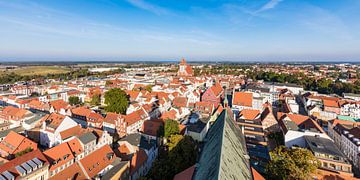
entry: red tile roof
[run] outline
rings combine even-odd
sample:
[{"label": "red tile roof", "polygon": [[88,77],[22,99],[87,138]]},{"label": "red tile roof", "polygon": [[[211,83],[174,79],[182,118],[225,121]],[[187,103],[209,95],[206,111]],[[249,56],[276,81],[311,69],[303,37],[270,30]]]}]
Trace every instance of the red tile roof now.
[{"label": "red tile roof", "polygon": [[143,166],[146,161],[147,161],[148,157],[146,153],[143,149],[140,149],[139,151],[134,154],[131,160],[130,171],[130,175],[132,175],[142,166]]},{"label": "red tile roof", "polygon": [[59,172],[59,173],[49,178],[49,180],[57,180],[64,179],[62,180],[71,179],[87,179],[84,174],[80,167],[77,163],[73,163],[72,165]]},{"label": "red tile roof", "polygon": [[173,180],[191,180],[195,169],[195,165],[192,166],[177,174],[175,176]]},{"label": "red tile roof", "polygon": [[13,174],[16,178],[20,176],[18,172],[15,168],[17,166],[22,164],[23,163],[33,159],[33,158],[37,158],[44,163],[44,166],[48,165],[49,163],[47,159],[40,150],[34,150],[34,151],[27,153],[21,156],[3,164],[0,167],[0,173],[5,172],[3,171],[8,171]]},{"label": "red tile roof", "polygon": [[0,148],[1,150],[6,152],[9,154],[15,154],[19,152],[23,151],[28,148],[32,148],[30,149],[35,150],[37,149],[37,143],[36,143],[25,137],[13,131],[10,131],[10,132],[4,139],[0,144]]},{"label": "red tile roof", "polygon": [[62,100],[54,100],[56,101],[51,101],[50,104],[56,111],[58,111],[62,109],[68,109],[70,106],[68,103]]},{"label": "red tile roof", "polygon": [[173,106],[178,107],[187,107],[188,99],[185,97],[175,97],[173,101]]},{"label": "red tile roof", "polygon": [[6,107],[5,107],[1,113],[2,116],[6,116],[13,117],[20,119],[24,118],[27,113],[31,113],[31,112],[27,110],[22,108],[17,108],[12,106],[8,106]]},{"label": "red tile roof", "polygon": [[253,97],[252,93],[248,92],[235,92],[234,95],[233,99],[233,103],[231,104],[236,105],[250,107],[252,107],[252,103]]},{"label": "red tile roof", "polygon": [[43,152],[49,161],[51,165],[49,170],[52,171],[61,166],[74,159],[73,153],[72,152],[67,142],[66,142],[58,145]]},{"label": "red tile roof", "polygon": [[143,134],[144,134],[152,136],[157,136],[157,134],[161,126],[164,127],[164,125],[163,121],[155,120],[147,120],[149,121],[144,121],[143,125],[141,130]]},{"label": "red tile roof", "polygon": [[109,145],[104,145],[104,146],[93,152],[82,159],[81,158],[80,162],[84,168],[89,177],[92,178],[94,177],[101,171],[113,162],[115,158],[114,152],[112,150]]},{"label": "red tile roof", "polygon": [[257,118],[260,114],[260,111],[259,110],[251,109],[244,109],[239,113],[241,114],[239,114],[242,119],[253,120]]},{"label": "red tile roof", "polygon": [[143,109],[139,109],[139,110],[133,112],[125,116],[125,122],[129,125],[131,125],[143,119],[147,118],[147,115]]}]

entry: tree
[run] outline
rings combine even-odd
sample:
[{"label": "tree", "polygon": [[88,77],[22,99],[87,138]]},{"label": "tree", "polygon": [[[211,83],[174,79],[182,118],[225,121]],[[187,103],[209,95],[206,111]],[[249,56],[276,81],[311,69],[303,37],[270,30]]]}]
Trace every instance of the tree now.
[{"label": "tree", "polygon": [[197,150],[198,146],[196,142],[189,136],[175,135],[170,136],[167,145],[167,151],[159,155],[159,159],[155,160],[151,169],[148,175],[148,179],[172,179],[178,173],[188,168],[196,163],[197,155],[198,155]]},{"label": "tree", "polygon": [[70,105],[76,105],[81,104],[81,102],[79,98],[80,97],[74,96],[70,96],[68,100]]},{"label": "tree", "polygon": [[164,132],[164,136],[167,138],[171,136],[172,135],[179,134],[179,123],[177,121],[169,119],[168,118],[165,122]]},{"label": "tree", "polygon": [[125,114],[128,107],[129,101],[129,99],[125,91],[122,90],[118,88],[113,88],[106,92],[104,98],[105,96],[105,104],[107,105],[104,109],[108,112],[114,112],[118,113]]},{"label": "tree", "polygon": [[41,95],[37,92],[32,92],[30,96],[31,97],[39,97]]},{"label": "tree", "polygon": [[105,86],[108,86],[113,85],[113,82],[108,80],[108,82],[107,80]]},{"label": "tree", "polygon": [[90,104],[95,106],[100,105],[101,101],[101,95],[99,94],[94,94],[92,97]]},{"label": "tree", "polygon": [[30,147],[27,148],[22,151],[16,153],[15,156],[16,158],[21,156],[29,152],[33,151],[34,150]]},{"label": "tree", "polygon": [[147,87],[146,85],[144,89],[147,91],[151,93],[152,91],[152,87],[154,86],[151,85],[147,85]]},{"label": "tree", "polygon": [[279,146],[270,153],[271,159],[266,168],[267,174],[269,179],[279,179],[283,180],[288,179],[308,179],[312,176],[309,175],[314,172],[319,167],[320,163],[316,158],[310,151],[306,149],[300,148],[289,149],[284,146]]}]

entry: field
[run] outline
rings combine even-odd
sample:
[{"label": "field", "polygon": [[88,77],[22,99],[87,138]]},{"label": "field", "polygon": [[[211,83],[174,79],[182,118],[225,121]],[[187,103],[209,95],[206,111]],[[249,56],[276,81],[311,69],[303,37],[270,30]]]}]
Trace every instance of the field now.
[{"label": "field", "polygon": [[14,69],[0,70],[0,75],[3,74],[8,74],[12,72],[16,73],[16,74],[24,76],[31,75],[41,75],[54,74],[58,74],[63,73],[70,72],[70,69],[65,67],[59,66],[28,66],[24,67],[18,67]]}]

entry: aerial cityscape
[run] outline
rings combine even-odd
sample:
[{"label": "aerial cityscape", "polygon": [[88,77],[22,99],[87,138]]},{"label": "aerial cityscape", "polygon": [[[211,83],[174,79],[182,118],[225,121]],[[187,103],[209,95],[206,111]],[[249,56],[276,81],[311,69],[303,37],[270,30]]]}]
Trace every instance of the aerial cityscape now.
[{"label": "aerial cityscape", "polygon": [[187,1],[151,0],[84,0],[70,1],[48,0],[0,0],[0,180],[28,179],[33,180],[95,179],[108,180],[286,180],[351,180],[360,178],[360,0],[329,1],[325,0],[209,0]]}]

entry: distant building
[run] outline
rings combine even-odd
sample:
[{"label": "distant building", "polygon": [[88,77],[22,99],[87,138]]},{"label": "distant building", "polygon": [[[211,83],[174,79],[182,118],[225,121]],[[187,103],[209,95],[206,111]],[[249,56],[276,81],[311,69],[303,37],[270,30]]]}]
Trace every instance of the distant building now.
[{"label": "distant building", "polygon": [[185,59],[182,59],[179,66],[178,75],[181,76],[191,76],[193,75],[193,71],[191,67],[191,66],[186,63]]}]

